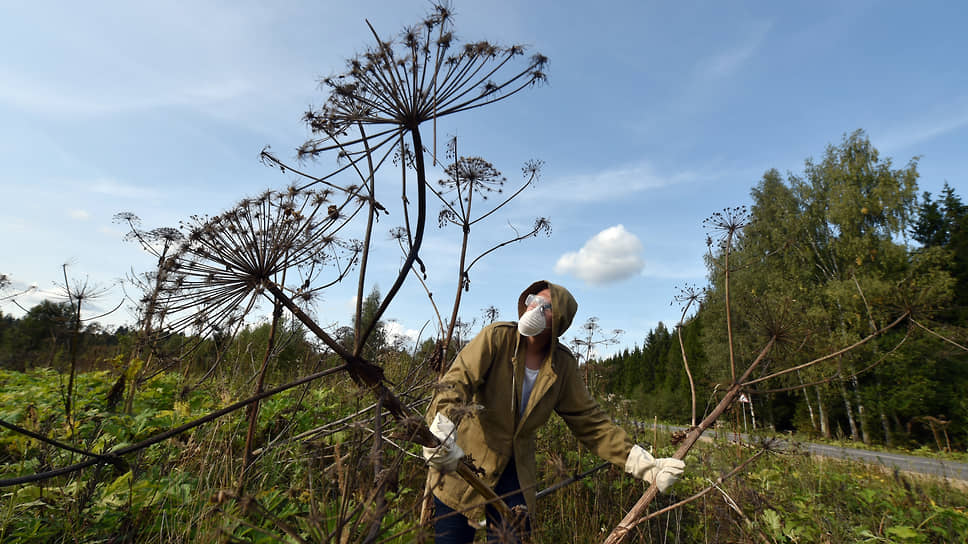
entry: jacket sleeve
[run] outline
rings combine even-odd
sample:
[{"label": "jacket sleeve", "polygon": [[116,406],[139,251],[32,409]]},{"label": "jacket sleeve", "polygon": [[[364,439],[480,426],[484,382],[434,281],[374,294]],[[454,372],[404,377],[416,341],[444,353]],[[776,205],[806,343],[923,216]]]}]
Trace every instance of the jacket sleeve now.
[{"label": "jacket sleeve", "polygon": [[590,395],[577,370],[577,363],[570,357],[564,373],[561,394],[555,410],[563,419],[577,439],[602,459],[623,467],[633,444],[625,430],[613,423],[608,415]]},{"label": "jacket sleeve", "polygon": [[455,422],[459,421],[464,408],[484,381],[494,359],[496,328],[492,325],[484,329],[459,352],[454,362],[437,384],[436,392],[426,414],[427,422],[431,421],[439,411]]}]

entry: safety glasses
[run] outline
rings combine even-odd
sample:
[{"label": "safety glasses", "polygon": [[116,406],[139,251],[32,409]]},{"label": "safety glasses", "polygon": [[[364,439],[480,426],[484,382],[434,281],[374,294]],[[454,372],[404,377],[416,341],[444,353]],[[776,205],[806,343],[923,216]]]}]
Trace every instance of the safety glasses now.
[{"label": "safety glasses", "polygon": [[551,302],[545,298],[545,297],[533,294],[529,294],[525,300],[526,309],[530,309],[534,307],[540,307],[543,312],[547,312],[551,311],[552,307]]}]

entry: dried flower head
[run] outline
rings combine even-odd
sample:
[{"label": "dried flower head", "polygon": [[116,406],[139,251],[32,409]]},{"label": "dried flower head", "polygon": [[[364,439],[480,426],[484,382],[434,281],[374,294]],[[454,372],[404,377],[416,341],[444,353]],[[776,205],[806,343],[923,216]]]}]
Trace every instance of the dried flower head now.
[{"label": "dried flower head", "polygon": [[[445,169],[446,178],[438,181],[442,194],[456,193],[463,202],[468,202],[472,197],[473,192],[485,199],[492,192],[501,193],[506,179],[491,163],[480,157],[462,157],[455,162],[448,165]],[[456,206],[457,202],[452,202],[451,206]]]},{"label": "dried flower head", "polygon": [[757,328],[765,338],[774,338],[777,347],[786,347],[806,334],[802,324],[803,309],[793,299],[784,296],[774,297],[766,296],[758,304],[752,305],[753,309],[750,313],[752,321],[757,324]]},{"label": "dried flower head", "polygon": [[[331,205],[326,192],[302,190],[268,191],[258,197],[244,200],[234,208],[214,218],[194,217],[182,226],[188,233],[177,252],[164,262],[163,308],[169,318],[168,328],[174,330],[193,329],[198,335],[226,334],[251,310],[268,282],[284,287],[288,273],[290,280],[299,282],[299,287],[288,288],[302,300],[311,300],[312,284],[324,265],[334,261],[342,276],[352,263],[358,250],[356,245],[340,241],[336,236],[359,204],[349,197],[340,205]],[[351,256],[344,263],[339,262],[340,254],[349,252]],[[329,207],[337,207],[341,213],[330,213]]]},{"label": "dried flower head", "polygon": [[679,289],[679,295],[674,296],[673,303],[677,302],[687,308],[695,304],[701,303],[703,298],[705,295],[705,290],[692,285],[688,285]]},{"label": "dried flower head", "polygon": [[750,213],[745,206],[725,208],[722,212],[717,212],[703,221],[704,228],[710,230],[711,234],[707,236],[707,245],[711,247],[715,239],[719,244],[719,249],[724,249],[725,245],[732,242],[735,238],[749,222],[751,217]]},{"label": "dried flower head", "polygon": [[[322,79],[321,86],[330,92],[322,106],[308,110],[303,118],[315,136],[299,148],[300,158],[310,158],[334,149],[347,161],[337,173],[367,156],[378,157],[375,164],[382,164],[393,149],[399,150],[397,143],[403,133],[416,131],[418,126],[426,121],[497,102],[546,79],[545,68],[549,59],[538,53],[521,63],[513,62],[524,56],[525,47],[520,45],[505,47],[485,42],[458,44],[452,33],[452,11],[445,4],[437,4],[421,23],[406,27],[397,40],[384,40],[370,27],[376,43],[347,61],[344,73]],[[283,166],[265,150],[262,157],[275,165]],[[316,184],[329,176],[311,181]]]}]

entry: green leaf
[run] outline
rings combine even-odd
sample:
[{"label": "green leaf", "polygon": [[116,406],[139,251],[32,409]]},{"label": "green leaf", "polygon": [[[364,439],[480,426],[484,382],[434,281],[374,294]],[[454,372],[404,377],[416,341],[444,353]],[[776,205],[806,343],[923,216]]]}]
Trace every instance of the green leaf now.
[{"label": "green leaf", "polygon": [[115,479],[104,491],[105,496],[125,490],[129,487],[133,474],[130,470],[129,471]]},{"label": "green leaf", "polygon": [[760,517],[762,521],[768,529],[771,536],[776,537],[782,534],[782,522],[777,512],[771,509],[766,509]]},{"label": "green leaf", "polygon": [[896,527],[889,527],[885,532],[897,538],[902,539],[913,539],[918,537],[919,533],[913,528],[909,526],[894,526]]}]

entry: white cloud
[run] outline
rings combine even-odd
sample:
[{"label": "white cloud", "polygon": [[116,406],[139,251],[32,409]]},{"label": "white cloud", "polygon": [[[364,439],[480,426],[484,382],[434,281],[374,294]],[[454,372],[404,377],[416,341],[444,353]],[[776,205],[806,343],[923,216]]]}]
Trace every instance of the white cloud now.
[{"label": "white cloud", "polygon": [[623,225],[619,224],[602,231],[587,241],[579,251],[564,254],[558,260],[555,266],[555,272],[561,274],[571,274],[591,284],[599,285],[626,279],[641,272],[645,265],[642,255],[643,247],[638,237],[626,230]]},{"label": "white cloud", "polygon": [[411,343],[416,341],[420,331],[413,329],[408,329],[398,322],[393,320],[390,320],[383,323],[383,331],[390,343],[400,342]]},{"label": "white cloud", "polygon": [[68,210],[68,214],[71,218],[79,220],[86,220],[90,218],[90,214],[86,211],[81,209],[72,209]]}]

